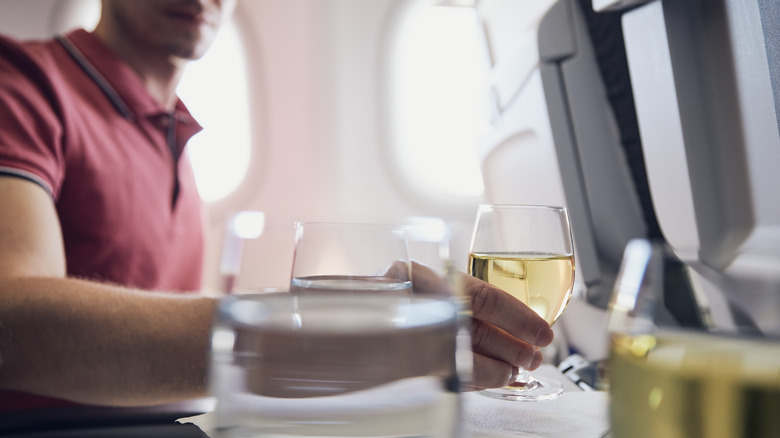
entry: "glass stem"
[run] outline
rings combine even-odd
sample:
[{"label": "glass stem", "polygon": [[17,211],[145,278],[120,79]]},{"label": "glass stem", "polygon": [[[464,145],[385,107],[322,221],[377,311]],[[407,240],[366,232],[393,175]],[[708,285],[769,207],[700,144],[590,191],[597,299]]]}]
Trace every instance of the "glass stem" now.
[{"label": "glass stem", "polygon": [[534,378],[533,378],[529,372],[529,371],[522,367],[518,367],[518,373],[514,381],[517,384],[528,384],[533,381]]}]

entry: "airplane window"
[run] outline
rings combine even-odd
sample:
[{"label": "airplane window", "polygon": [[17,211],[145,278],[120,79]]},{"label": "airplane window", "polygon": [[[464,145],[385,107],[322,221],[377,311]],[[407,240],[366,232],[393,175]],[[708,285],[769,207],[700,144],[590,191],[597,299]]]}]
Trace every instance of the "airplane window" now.
[{"label": "airplane window", "polygon": [[188,66],[176,92],[204,129],[191,139],[187,147],[194,171],[198,189],[204,202],[213,202],[223,198],[234,191],[246,175],[250,156],[250,137],[248,89],[244,50],[235,21],[231,20],[223,26],[212,47],[203,58],[193,62]]},{"label": "airplane window", "polygon": [[483,38],[475,10],[471,7],[439,6],[429,0],[417,4],[401,15],[392,46],[389,79],[390,126],[393,137],[392,148],[399,170],[411,185],[432,195],[463,197],[477,197],[482,195],[484,190],[477,148],[480,134],[489,127],[489,108],[485,86],[488,82],[488,62],[483,43]]}]

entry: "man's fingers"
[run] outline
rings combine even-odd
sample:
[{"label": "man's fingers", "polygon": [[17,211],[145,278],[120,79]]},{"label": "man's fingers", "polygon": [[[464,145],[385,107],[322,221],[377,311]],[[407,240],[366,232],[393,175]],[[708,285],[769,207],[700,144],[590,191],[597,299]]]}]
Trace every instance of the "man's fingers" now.
[{"label": "man's fingers", "polygon": [[[471,381],[466,382],[464,389],[468,391],[478,390],[488,388],[499,388],[505,386],[514,381],[518,373],[518,368],[508,364],[506,362],[487,356],[475,353],[474,356],[474,366]],[[536,350],[534,362],[535,366],[526,369],[532,370],[538,368],[542,361],[542,356],[540,351]]]},{"label": "man's fingers", "polygon": [[396,260],[387,268],[383,274],[386,277],[392,278],[398,280],[405,281],[409,280],[409,277],[411,274],[408,263],[403,260]]},{"label": "man's fingers", "polygon": [[473,318],[489,323],[504,330],[509,334],[533,345],[542,347],[548,345],[552,342],[554,335],[550,326],[530,308],[506,292],[474,277],[464,274],[464,286],[471,299]]},{"label": "man's fingers", "polygon": [[505,362],[486,356],[474,353],[474,367],[471,381],[466,383],[466,390],[477,390],[487,388],[497,388],[505,386],[511,382],[517,375],[517,368],[510,365]]},{"label": "man's fingers", "polygon": [[415,292],[426,295],[447,296],[453,294],[449,289],[449,285],[444,277],[438,274],[431,268],[416,261],[411,261],[412,271],[413,287]]},{"label": "man's fingers", "polygon": [[478,320],[472,320],[470,327],[470,332],[472,343],[472,348],[475,354],[486,356],[502,361],[512,366],[529,369],[540,366],[534,362],[539,349],[514,337],[492,325]]}]

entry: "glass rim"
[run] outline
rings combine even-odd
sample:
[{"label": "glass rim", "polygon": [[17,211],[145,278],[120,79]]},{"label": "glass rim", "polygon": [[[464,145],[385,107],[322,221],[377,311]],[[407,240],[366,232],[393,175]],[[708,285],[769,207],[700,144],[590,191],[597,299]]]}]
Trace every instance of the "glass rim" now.
[{"label": "glass rim", "polygon": [[351,227],[368,229],[372,228],[379,229],[404,230],[409,227],[400,224],[384,223],[358,222],[319,221],[293,221],[294,227],[298,228],[307,225],[312,225],[320,227],[345,228]]},{"label": "glass rim", "polygon": [[511,204],[507,203],[497,204],[487,204],[483,203],[478,205],[477,211],[498,210],[542,210],[560,212],[567,216],[569,215],[569,209],[562,205],[548,204]]},{"label": "glass rim", "polygon": [[478,207],[480,209],[496,208],[517,209],[534,209],[547,210],[568,211],[567,207],[561,205],[549,204],[524,204],[502,203],[480,203]]}]

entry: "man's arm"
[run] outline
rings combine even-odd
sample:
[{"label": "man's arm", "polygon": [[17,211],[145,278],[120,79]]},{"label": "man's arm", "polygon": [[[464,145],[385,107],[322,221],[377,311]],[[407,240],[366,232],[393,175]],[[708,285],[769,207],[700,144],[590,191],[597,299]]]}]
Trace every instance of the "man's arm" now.
[{"label": "man's arm", "polygon": [[[10,177],[0,177],[0,277],[0,388],[20,390],[87,403],[118,405],[145,405],[186,399],[205,395],[209,336],[216,300],[208,297],[190,297],[135,291],[111,285],[66,278],[64,254],[59,222],[50,196],[40,186],[28,181]],[[529,308],[504,292],[464,273],[465,290],[471,299],[473,315],[472,334],[475,357],[473,387],[497,387],[506,384],[518,365],[535,369],[542,361],[537,347],[549,344],[553,337],[551,328]]]},{"label": "man's arm", "polygon": [[216,303],[214,299],[200,296],[191,297],[134,291],[115,286],[67,278],[60,226],[53,203],[48,193],[36,184],[19,178],[0,177],[0,323],[0,388],[19,390],[86,403],[118,405],[146,405],[204,396],[209,334]]}]

